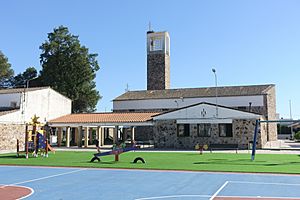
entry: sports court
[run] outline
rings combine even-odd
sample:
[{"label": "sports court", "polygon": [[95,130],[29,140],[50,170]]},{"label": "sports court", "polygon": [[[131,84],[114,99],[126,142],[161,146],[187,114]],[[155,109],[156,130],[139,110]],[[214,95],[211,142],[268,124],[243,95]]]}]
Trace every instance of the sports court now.
[{"label": "sports court", "polygon": [[75,199],[97,199],[148,200],[155,199],[172,200],[176,199],[191,200],[199,199],[203,200],[208,199],[213,199],[217,200],[224,199],[228,200],[249,199],[300,199],[300,176],[286,175],[256,174],[221,173],[205,172],[173,171],[112,169],[70,168],[32,167],[7,166],[0,166],[0,172],[1,176],[0,181],[1,185],[0,194],[1,199]]}]

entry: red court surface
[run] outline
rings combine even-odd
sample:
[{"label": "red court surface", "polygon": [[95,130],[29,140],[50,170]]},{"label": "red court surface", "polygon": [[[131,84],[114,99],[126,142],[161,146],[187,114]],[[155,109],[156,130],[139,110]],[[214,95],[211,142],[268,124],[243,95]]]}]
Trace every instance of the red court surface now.
[{"label": "red court surface", "polygon": [[30,188],[22,186],[17,186],[1,185],[0,188],[0,199],[7,200],[12,200],[24,198],[32,194],[33,192]]}]

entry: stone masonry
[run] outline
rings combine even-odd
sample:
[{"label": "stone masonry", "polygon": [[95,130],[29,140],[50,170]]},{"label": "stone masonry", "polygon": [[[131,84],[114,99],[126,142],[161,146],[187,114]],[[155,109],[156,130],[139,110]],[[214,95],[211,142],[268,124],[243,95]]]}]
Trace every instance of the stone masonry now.
[{"label": "stone masonry", "polygon": [[[275,86],[268,90],[267,95],[265,95],[265,99],[266,103],[268,120],[275,120],[276,118],[276,99]],[[268,123],[268,129],[267,131],[268,141],[276,141],[277,139],[277,124],[275,123]]]},{"label": "stone masonry", "polygon": [[[189,149],[194,149],[195,145],[198,143],[202,145],[207,144],[238,144],[238,148],[248,148],[249,142],[253,140],[253,135],[255,127],[255,119],[251,120],[247,119],[234,119],[232,125],[233,137],[220,137],[219,134],[218,124],[211,124],[211,136],[207,137],[201,137],[197,135],[197,124],[190,124],[190,135],[187,137],[178,137],[177,132],[177,125],[176,120],[160,120],[155,122],[154,131],[154,143],[155,147],[160,148],[166,148]],[[258,135],[257,142],[258,143],[257,147],[260,148],[262,147],[262,143],[266,143],[266,138],[262,137],[266,134],[262,131],[265,131],[265,125],[263,125]]]},{"label": "stone masonry", "polygon": [[147,56],[147,90],[160,90],[169,89],[170,87],[170,56],[167,55],[162,52],[163,53],[159,53],[158,52],[154,53],[149,53]]},{"label": "stone masonry", "polygon": [[17,141],[18,138],[20,142],[20,151],[24,150],[25,136],[25,125],[21,124],[0,124],[0,150],[11,151],[16,151]]}]

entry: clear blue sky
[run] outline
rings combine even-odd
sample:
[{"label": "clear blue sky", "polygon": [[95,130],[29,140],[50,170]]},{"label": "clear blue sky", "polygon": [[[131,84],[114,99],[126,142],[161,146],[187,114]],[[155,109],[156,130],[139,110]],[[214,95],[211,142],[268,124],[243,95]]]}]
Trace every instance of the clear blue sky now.
[{"label": "clear blue sky", "polygon": [[171,40],[171,88],[214,86],[214,78],[211,68],[216,68],[218,77],[218,84],[223,86],[228,85],[266,84],[271,83],[276,84],[277,102],[277,112],[284,117],[289,117],[289,100],[292,100],[292,114],[294,118],[300,118],[300,103],[299,82],[300,66],[300,1],[286,0],[243,1],[185,0],[178,1],[172,0],[136,0],[132,1],[120,0],[95,1],[57,0],[46,1],[34,0],[23,1],[5,0],[1,2],[0,17],[1,21],[0,38],[0,49],[8,58],[16,74],[22,72],[31,65],[41,70],[39,59],[40,52],[39,47],[47,38],[47,33],[52,32],[54,27],[61,25],[67,26],[72,34],[78,35],[82,44],[89,48],[91,53],[99,53],[98,59],[101,68],[98,72],[96,80],[97,88],[103,97],[97,106],[98,111],[109,111],[112,107],[111,100],[123,93],[128,82],[130,90],[140,90],[146,88],[146,32],[150,20],[155,31],[169,31]]}]

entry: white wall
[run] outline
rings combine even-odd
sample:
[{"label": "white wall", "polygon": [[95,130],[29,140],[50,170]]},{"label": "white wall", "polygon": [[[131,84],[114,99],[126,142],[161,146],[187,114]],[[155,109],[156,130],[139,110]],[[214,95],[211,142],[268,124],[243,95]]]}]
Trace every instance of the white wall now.
[{"label": "white wall", "polygon": [[212,105],[202,104],[198,104],[200,105],[197,105],[181,109],[170,112],[153,117],[153,120],[175,120],[173,119],[186,121],[187,120],[201,121],[216,120],[216,107],[218,110],[218,119],[220,120],[233,119],[253,119],[260,118],[260,115],[255,114],[247,112],[240,111],[228,108],[221,107],[217,107]]},{"label": "white wall", "polygon": [[19,104],[20,108],[18,111],[10,113],[0,116],[0,123],[10,122],[13,123],[22,123],[29,122],[34,115],[39,116],[39,121],[43,123],[52,119],[54,119],[64,115],[71,114],[71,108],[72,104],[71,100],[67,98],[50,88],[45,88],[39,90],[31,91],[27,91],[24,96],[23,93],[7,94],[3,95],[1,101],[2,102],[8,101],[10,105],[9,99],[10,100],[18,99]]},{"label": "white wall", "polygon": [[71,114],[72,108],[72,101],[54,90],[51,89],[50,92],[50,101],[48,110],[49,110],[47,121],[50,120],[60,117],[64,115]]},{"label": "white wall", "polygon": [[45,122],[58,117],[72,113],[71,112],[71,100],[67,98],[53,90],[49,88],[45,88],[45,89],[27,92],[25,96],[25,105],[24,109],[25,117],[25,121],[30,121],[31,117],[35,115],[39,117],[40,122]]},{"label": "white wall", "polygon": [[22,110],[16,110],[18,111],[13,112],[0,116],[0,123],[12,123],[23,124],[22,116],[21,111]]},{"label": "white wall", "polygon": [[21,93],[16,93],[12,94],[0,94],[0,107],[9,107],[11,106],[11,102],[17,102],[17,107],[21,106],[20,105],[21,95]]},{"label": "white wall", "polygon": [[[214,97],[209,97],[205,98],[200,98],[168,99],[154,99],[138,100],[118,101],[114,101],[113,104],[113,110],[117,110],[140,109],[164,109],[179,108],[199,103],[201,102],[216,103],[216,98]],[[242,96],[222,97],[218,97],[218,104],[223,106],[232,107],[249,106],[249,102],[252,102],[251,106],[263,106],[263,96],[261,95],[259,96]]]}]

